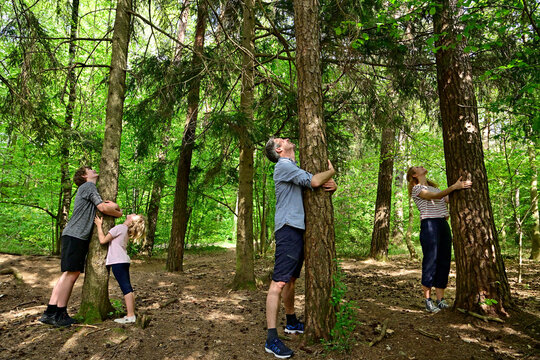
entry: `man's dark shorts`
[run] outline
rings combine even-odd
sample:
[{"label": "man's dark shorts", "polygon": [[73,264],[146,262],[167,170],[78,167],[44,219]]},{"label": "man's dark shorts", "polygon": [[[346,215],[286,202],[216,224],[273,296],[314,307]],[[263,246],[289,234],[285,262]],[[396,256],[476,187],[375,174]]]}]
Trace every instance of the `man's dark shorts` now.
[{"label": "man's dark shorts", "polygon": [[276,245],[274,270],[272,280],[276,282],[289,282],[292,277],[297,278],[300,276],[304,258],[304,245],[303,236],[304,230],[303,230],[286,225],[275,232]]},{"label": "man's dark shorts", "polygon": [[79,272],[83,273],[85,266],[85,262],[89,247],[89,240],[83,240],[73,237],[67,235],[63,235],[62,238],[61,265],[61,272],[69,271],[72,272]]}]

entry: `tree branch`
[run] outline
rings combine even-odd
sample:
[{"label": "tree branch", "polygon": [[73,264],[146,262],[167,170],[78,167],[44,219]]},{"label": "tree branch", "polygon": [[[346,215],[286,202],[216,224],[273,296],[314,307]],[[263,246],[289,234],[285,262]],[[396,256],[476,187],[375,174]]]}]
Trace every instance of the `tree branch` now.
[{"label": "tree branch", "polygon": [[0,201],[0,203],[4,204],[15,205],[25,206],[29,207],[36,208],[45,212],[52,217],[52,218],[57,219],[57,215],[54,214],[47,209],[39,206],[39,205],[26,204],[17,202]]}]

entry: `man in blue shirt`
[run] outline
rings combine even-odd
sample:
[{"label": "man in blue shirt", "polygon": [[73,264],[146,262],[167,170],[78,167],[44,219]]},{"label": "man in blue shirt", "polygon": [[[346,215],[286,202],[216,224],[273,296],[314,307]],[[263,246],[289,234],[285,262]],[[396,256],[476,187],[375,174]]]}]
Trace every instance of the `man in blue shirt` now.
[{"label": "man in blue shirt", "polygon": [[303,204],[302,193],[305,188],[312,189],[321,187],[326,191],[333,192],[338,187],[332,178],[336,171],[328,160],[328,170],[314,175],[298,167],[295,160],[295,145],[287,139],[271,137],[268,141],[265,148],[265,153],[269,160],[276,163],[273,177],[275,184],[276,203],[275,220],[275,233],[276,245],[274,270],[266,301],[268,333],[265,348],[266,352],[274,354],[277,358],[287,358],[293,355],[293,351],[286,346],[278,337],[276,327],[280,296],[282,295],[287,320],[287,324],[284,331],[291,334],[304,332],[304,324],[296,318],[294,309],[295,283],[300,274],[304,258],[304,246],[303,235],[305,228],[305,216]]}]

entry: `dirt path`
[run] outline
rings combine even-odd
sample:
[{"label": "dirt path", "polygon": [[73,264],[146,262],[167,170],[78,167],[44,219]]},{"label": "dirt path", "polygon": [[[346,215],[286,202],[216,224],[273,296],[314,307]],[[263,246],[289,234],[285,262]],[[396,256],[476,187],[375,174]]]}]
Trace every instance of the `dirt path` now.
[{"label": "dirt path", "polygon": [[[37,320],[44,308],[58,274],[59,260],[53,257],[0,255],[0,268],[12,267],[20,273],[23,281],[17,281],[13,275],[0,275],[0,359],[275,359],[264,352],[266,284],[261,283],[258,291],[230,291],[228,285],[234,274],[234,251],[229,249],[221,253],[186,254],[184,274],[171,274],[164,271],[164,260],[134,260],[132,264],[132,282],[136,291],[138,309],[153,318],[149,327],[143,330],[137,327],[119,325],[110,320],[94,326],[76,326],[66,329],[57,329],[40,324]],[[349,354],[330,353],[325,356],[320,345],[301,349],[301,337],[292,337],[285,342],[296,351],[295,359],[540,359],[540,265],[526,262],[523,285],[511,284],[516,304],[524,311],[514,311],[504,324],[488,323],[447,310],[433,315],[423,312],[419,292],[419,263],[393,257],[390,263],[347,260],[342,263],[349,289],[348,298],[357,301],[359,326],[354,334],[354,344]],[[386,319],[393,333],[372,348],[367,345],[377,334],[376,328]],[[77,282],[68,311],[73,315],[79,307],[83,278]],[[271,259],[257,261],[257,276],[264,278],[271,267]],[[302,314],[304,305],[302,277],[297,288],[298,313]],[[110,283],[111,299],[123,298],[113,279]],[[420,335],[419,329],[438,335],[441,341]],[[452,299],[455,289],[455,278],[451,277],[448,299]],[[516,279],[515,268],[507,263],[510,280]]]}]

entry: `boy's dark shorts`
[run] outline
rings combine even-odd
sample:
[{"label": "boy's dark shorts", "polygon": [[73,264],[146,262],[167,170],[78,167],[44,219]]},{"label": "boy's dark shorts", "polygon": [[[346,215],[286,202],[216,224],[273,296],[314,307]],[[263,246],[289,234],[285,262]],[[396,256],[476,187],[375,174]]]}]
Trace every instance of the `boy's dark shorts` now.
[{"label": "boy's dark shorts", "polygon": [[289,282],[292,277],[297,278],[300,276],[304,258],[304,243],[303,238],[304,230],[303,230],[286,225],[275,232],[276,245],[274,270],[272,280],[276,282]]},{"label": "boy's dark shorts", "polygon": [[62,240],[61,263],[61,272],[69,271],[72,272],[84,272],[86,258],[89,248],[89,240],[83,240],[67,235],[63,235],[61,239]]}]

